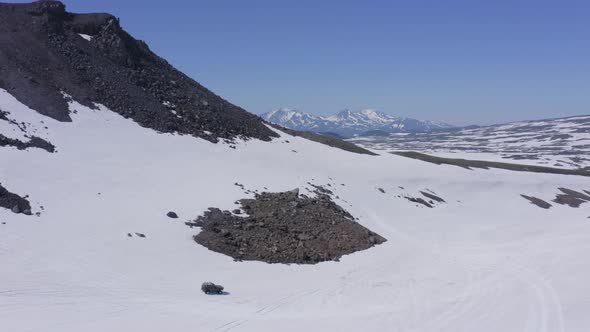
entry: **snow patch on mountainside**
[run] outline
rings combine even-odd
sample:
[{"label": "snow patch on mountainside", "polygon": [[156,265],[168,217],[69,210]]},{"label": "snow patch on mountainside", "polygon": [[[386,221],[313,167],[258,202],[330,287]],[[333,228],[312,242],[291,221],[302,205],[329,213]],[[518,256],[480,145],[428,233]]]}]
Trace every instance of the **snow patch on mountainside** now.
[{"label": "snow patch on mountainside", "polygon": [[[34,212],[41,212],[40,217],[17,215],[0,207],[0,323],[6,331],[279,331],[513,331],[587,331],[590,324],[588,294],[590,235],[587,205],[576,209],[559,205],[545,211],[519,196],[554,197],[558,187],[590,190],[590,178],[440,166],[388,154],[369,156],[346,152],[282,133],[271,142],[252,140],[238,142],[235,149],[186,135],[154,132],[101,106],[94,110],[70,101],[72,122],[59,122],[42,116],[3,92],[0,96],[0,107],[13,120],[56,144],[56,154],[37,149],[23,151],[0,146],[0,181],[14,192],[29,196]],[[198,231],[183,224],[212,206],[232,209],[236,200],[249,196],[233,183],[238,182],[252,190],[286,191],[294,188],[311,189],[308,183],[323,185],[334,192],[336,202],[360,220],[361,224],[389,239],[383,245],[343,257],[340,261],[309,266],[238,262],[196,244],[191,238]],[[429,209],[404,197],[421,195],[420,191],[433,192],[447,201]],[[201,282],[212,281],[225,286],[226,296],[206,296],[200,290]],[[169,210],[177,212],[179,219],[165,217]],[[2,135],[13,126],[2,126]],[[138,232],[146,237],[126,236]]]},{"label": "snow patch on mountainside", "polygon": [[79,33],[78,35],[84,39],[88,41],[91,41],[93,37],[93,36],[85,34]]}]

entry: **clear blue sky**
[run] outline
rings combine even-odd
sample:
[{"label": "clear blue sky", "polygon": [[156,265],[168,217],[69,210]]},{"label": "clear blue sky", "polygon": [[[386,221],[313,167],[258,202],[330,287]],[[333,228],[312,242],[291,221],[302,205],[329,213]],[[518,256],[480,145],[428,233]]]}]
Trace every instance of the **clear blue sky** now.
[{"label": "clear blue sky", "polygon": [[312,113],[330,113],[346,108],[352,109],[373,108],[397,115],[462,124],[483,124],[523,119],[554,117],[590,113],[590,1],[448,0],[420,1],[352,0],[208,0],[126,1],[118,0],[65,0],[68,10],[76,12],[109,12],[119,17],[124,28],[137,38],[147,41],[153,50],[183,71],[218,94],[254,113],[261,113],[277,107],[295,108]]}]

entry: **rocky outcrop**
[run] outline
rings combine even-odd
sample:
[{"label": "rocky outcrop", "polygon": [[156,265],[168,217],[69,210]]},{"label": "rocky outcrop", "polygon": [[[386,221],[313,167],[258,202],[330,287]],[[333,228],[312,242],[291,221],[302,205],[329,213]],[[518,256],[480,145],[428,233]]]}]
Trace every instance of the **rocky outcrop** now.
[{"label": "rocky outcrop", "polygon": [[20,150],[24,150],[30,148],[39,148],[51,153],[55,152],[55,146],[49,142],[39,137],[33,136],[26,142],[21,141],[16,139],[12,139],[0,134],[0,147],[7,146],[11,146],[16,148]]},{"label": "rocky outcrop", "polygon": [[68,105],[61,92],[69,94],[73,99],[93,108],[95,103],[100,103],[125,117],[132,119],[141,125],[162,132],[176,132],[193,135],[215,142],[221,139],[232,139],[238,137],[268,140],[278,135],[266,127],[258,117],[226,101],[176,69],[163,59],[154,54],[144,42],[135,39],[122,29],[117,18],[108,14],[75,14],[67,12],[63,4],[56,1],[42,1],[29,4],[0,4],[0,86],[32,109],[59,121],[71,121]]},{"label": "rocky outcrop", "polygon": [[26,197],[22,197],[16,194],[9,191],[5,188],[4,188],[0,182],[0,207],[11,210],[13,212],[18,214],[21,213],[28,215],[31,215],[31,207],[29,202]]},{"label": "rocky outcrop", "polygon": [[266,193],[257,194],[254,199],[243,199],[239,201],[245,215],[238,215],[212,207],[190,225],[202,227],[201,232],[194,237],[195,241],[211,250],[228,255],[237,260],[254,260],[272,263],[284,263],[313,264],[325,261],[337,260],[343,255],[366,249],[386,241],[383,237],[376,234],[356,222],[350,214],[331,200],[330,195],[318,194],[316,198],[299,195],[297,190],[279,193]]},{"label": "rocky outcrop", "polygon": [[575,208],[579,207],[580,205],[590,201],[590,196],[580,192],[571,189],[565,188],[557,188],[562,192],[556,195],[556,198],[552,201],[558,204],[565,205]]},{"label": "rocky outcrop", "polygon": [[549,203],[539,198],[533,196],[529,196],[522,194],[520,196],[526,199],[532,204],[544,209],[548,209],[552,207],[553,206]]},{"label": "rocky outcrop", "polygon": [[408,196],[407,195],[403,197],[411,202],[421,204],[429,208],[433,208],[433,203],[430,203],[423,199],[424,198]]}]

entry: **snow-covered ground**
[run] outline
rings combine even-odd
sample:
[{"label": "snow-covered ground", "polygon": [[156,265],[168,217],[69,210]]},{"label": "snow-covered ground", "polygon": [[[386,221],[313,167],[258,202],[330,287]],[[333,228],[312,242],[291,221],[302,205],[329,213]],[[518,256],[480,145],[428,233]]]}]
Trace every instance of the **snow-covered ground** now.
[{"label": "snow-covered ground", "polygon": [[[0,181],[9,191],[28,196],[38,216],[16,215],[0,207],[0,249],[0,326],[3,331],[432,331],[484,331],[584,332],[590,330],[590,264],[590,202],[576,209],[556,204],[545,211],[519,196],[524,193],[550,201],[561,187],[590,190],[590,178],[493,170],[471,170],[450,166],[441,166],[388,154],[370,156],[353,154],[285,134],[269,143],[254,140],[238,143],[236,149],[187,136],[156,133],[103,108],[92,110],[72,102],[72,123],[61,123],[37,114],[0,89],[0,108],[16,121],[28,123],[25,130],[54,143],[57,154],[38,149],[19,150],[0,146]],[[384,244],[343,257],[341,261],[307,265],[283,265],[236,261],[196,244],[191,238],[198,230],[183,225],[209,207],[232,208],[235,200],[246,197],[235,181],[250,189],[278,191],[309,187],[308,182],[329,187],[339,198],[335,201],[358,218],[363,225],[388,239]],[[428,188],[447,201],[431,209],[420,207],[397,195],[417,195]],[[229,295],[208,297],[199,290],[201,282],[211,281],[224,285]],[[2,134],[17,136],[8,122],[0,120]],[[165,217],[170,209],[181,216],[176,220]],[[126,236],[134,232],[144,233],[146,238]]]},{"label": "snow-covered ground", "polygon": [[529,121],[452,131],[448,131],[412,134],[394,134],[389,136],[367,137],[357,137],[349,140],[366,148],[382,151],[417,151],[443,157],[522,163],[572,169],[590,167],[590,115],[564,118],[534,121]]}]

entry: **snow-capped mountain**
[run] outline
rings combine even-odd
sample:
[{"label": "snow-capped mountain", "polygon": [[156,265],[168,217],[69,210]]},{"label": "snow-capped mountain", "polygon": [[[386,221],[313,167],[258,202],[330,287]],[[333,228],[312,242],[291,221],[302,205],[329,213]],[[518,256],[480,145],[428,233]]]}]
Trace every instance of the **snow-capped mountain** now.
[{"label": "snow-capped mountain", "polygon": [[453,128],[453,126],[445,123],[439,122],[419,120],[408,118],[398,117],[382,112],[370,109],[356,111],[344,110],[332,115],[325,116],[319,115],[315,115],[291,109],[280,108],[263,114],[260,116],[267,121],[289,128],[299,130],[319,132],[329,132],[338,134],[342,136],[352,136],[366,133],[372,131],[381,131],[387,133],[407,133],[428,132],[437,130]]},{"label": "snow-capped mountain", "polygon": [[265,120],[288,128],[298,130],[320,131],[330,125],[330,121],[322,119],[321,117],[307,113],[287,108],[281,108],[265,113],[261,115]]}]

